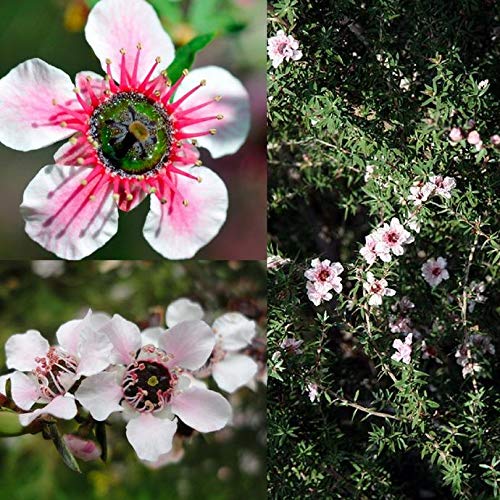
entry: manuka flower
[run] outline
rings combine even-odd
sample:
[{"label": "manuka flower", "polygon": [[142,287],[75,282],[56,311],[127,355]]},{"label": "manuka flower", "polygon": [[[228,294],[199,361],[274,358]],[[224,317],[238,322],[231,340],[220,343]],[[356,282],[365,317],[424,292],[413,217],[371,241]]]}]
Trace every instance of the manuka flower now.
[{"label": "manuka flower", "polygon": [[421,273],[427,283],[433,288],[440,284],[444,280],[449,279],[449,273],[446,267],[448,262],[442,257],[438,257],[437,259],[431,258],[423,264],[421,269]]},{"label": "manuka flower", "polygon": [[231,417],[231,405],[219,394],[192,383],[192,372],[199,369],[207,361],[215,344],[215,338],[209,326],[201,321],[189,321],[180,323],[167,331],[157,328],[150,328],[141,334],[139,327],[116,314],[106,326],[107,335],[114,348],[111,359],[114,366],[107,370],[84,379],[74,396],[90,413],[95,420],[104,421],[114,412],[124,412],[127,419],[126,436],[141,460],[155,461],[172,449],[172,441],[177,428],[177,417],[190,427],[200,432],[210,432],[218,430],[225,426]]},{"label": "manuka flower", "polygon": [[394,340],[392,346],[396,351],[391,357],[393,360],[407,364],[411,363],[412,345],[412,340],[414,334],[410,333],[405,337],[405,341],[403,342],[399,339]]},{"label": "manuka flower", "polygon": [[284,60],[288,61],[292,60],[296,61],[302,58],[302,52],[299,48],[299,42],[291,35],[286,35],[283,30],[279,30],[275,36],[269,38],[267,48],[268,54],[272,62],[273,67],[277,68]]},{"label": "manuka flower", "polygon": [[382,296],[394,296],[396,292],[394,289],[388,288],[388,282],[384,278],[376,279],[372,272],[368,271],[365,282],[363,283],[363,287],[369,296],[368,304],[372,306],[380,306],[382,303]]},{"label": "manuka flower", "polygon": [[[26,426],[41,415],[49,414],[62,419],[71,419],[76,416],[77,410],[75,399],[69,391],[80,378],[98,373],[109,365],[112,346],[107,337],[101,330],[103,324],[110,320],[99,314],[93,314],[90,310],[84,319],[69,321],[59,328],[56,334],[59,345],[51,347],[47,341],[37,330],[30,330],[25,333],[12,335],[7,341],[5,346],[7,367],[16,370],[10,375],[12,399],[19,408],[28,412],[19,415],[21,424]],[[44,405],[30,412],[35,404]]]},{"label": "manuka flower", "polygon": [[26,188],[21,208],[27,234],[44,248],[65,259],[75,260],[90,255],[113,237],[118,228],[118,210],[130,211],[150,194],[150,209],[144,228],[144,237],[155,250],[167,258],[189,258],[216,236],[225,221],[229,196],[223,181],[212,171],[201,165],[197,145],[208,149],[214,158],[233,153],[243,144],[249,129],[249,111],[248,94],[240,82],[224,69],[212,66],[185,72],[173,85],[164,69],[174,60],[174,48],[151,5],[144,0],[100,0],[90,13],[84,33],[106,73],[105,78],[88,71],[77,74],[75,87],[64,72],[39,59],[28,60],[15,68],[0,81],[0,142],[12,148],[23,151],[38,149],[70,137],[55,155],[55,164],[44,167]]}]

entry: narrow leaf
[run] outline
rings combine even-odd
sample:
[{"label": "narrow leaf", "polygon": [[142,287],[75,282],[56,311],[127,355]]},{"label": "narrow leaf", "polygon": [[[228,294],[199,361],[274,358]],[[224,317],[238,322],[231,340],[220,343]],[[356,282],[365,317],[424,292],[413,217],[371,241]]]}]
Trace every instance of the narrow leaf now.
[{"label": "narrow leaf", "polygon": [[57,450],[61,456],[65,464],[71,469],[76,472],[81,473],[79,466],[74,456],[70,451],[61,435],[57,426],[55,422],[50,422],[45,425],[45,431],[48,436],[53,442]]}]

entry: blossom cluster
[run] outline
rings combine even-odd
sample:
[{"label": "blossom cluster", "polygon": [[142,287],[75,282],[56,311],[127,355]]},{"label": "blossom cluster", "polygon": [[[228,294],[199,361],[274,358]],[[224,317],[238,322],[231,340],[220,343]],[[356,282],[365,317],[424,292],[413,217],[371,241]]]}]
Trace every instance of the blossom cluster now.
[{"label": "blossom cluster", "polygon": [[289,61],[291,60],[296,61],[302,58],[303,55],[301,50],[299,50],[299,42],[291,35],[286,35],[283,30],[279,30],[275,36],[269,38],[267,48],[268,54],[272,62],[273,67],[277,68],[284,60]]},{"label": "blossom cluster", "polygon": [[5,344],[6,364],[11,372],[0,377],[0,393],[5,398],[11,399],[21,425],[28,428],[37,422],[46,422],[54,418],[82,422],[76,432],[65,436],[65,442],[75,457],[91,460],[100,456],[99,447],[88,433],[93,424],[107,421],[111,416],[122,414],[126,422],[126,437],[140,459],[151,465],[161,465],[178,460],[182,450],[182,436],[194,432],[206,433],[217,431],[231,423],[232,415],[231,403],[221,394],[208,388],[208,377],[212,378],[217,387],[229,395],[244,386],[255,388],[257,381],[265,382],[265,369],[262,365],[262,356],[254,356],[257,333],[257,324],[238,312],[226,313],[215,319],[211,326],[204,320],[205,314],[200,305],[182,297],[169,305],[166,312],[166,328],[155,326],[141,331],[138,326],[117,314],[111,316],[89,310],[85,317],[62,324],[56,332],[57,343],[52,345],[36,330],[12,335]]},{"label": "blossom cluster", "polygon": [[340,276],[344,269],[342,265],[338,262],[332,264],[330,260],[326,259],[321,261],[317,258],[311,261],[311,268],[305,271],[304,275],[308,281],[306,286],[308,297],[314,305],[318,306],[324,301],[330,301],[333,297],[331,291],[333,290],[337,293],[342,292],[342,279]]}]

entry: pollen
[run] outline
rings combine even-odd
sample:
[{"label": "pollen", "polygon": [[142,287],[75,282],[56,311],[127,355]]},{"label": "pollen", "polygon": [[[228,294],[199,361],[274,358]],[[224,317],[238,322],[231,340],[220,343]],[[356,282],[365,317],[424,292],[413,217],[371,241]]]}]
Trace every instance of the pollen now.
[{"label": "pollen", "polygon": [[159,384],[158,378],[154,375],[148,379],[147,384],[152,387],[154,387]]},{"label": "pollen", "polygon": [[186,199],[184,199],[182,203],[185,207],[188,207],[189,203],[190,202]]}]

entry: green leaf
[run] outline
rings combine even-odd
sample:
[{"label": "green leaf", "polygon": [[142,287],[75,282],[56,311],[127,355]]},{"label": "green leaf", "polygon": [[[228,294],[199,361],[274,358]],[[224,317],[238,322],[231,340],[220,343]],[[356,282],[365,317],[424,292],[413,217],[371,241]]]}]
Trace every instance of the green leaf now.
[{"label": "green leaf", "polygon": [[185,69],[190,69],[195,59],[196,53],[208,45],[215,37],[215,33],[209,33],[194,38],[190,42],[178,49],[174,60],[167,69],[167,75],[174,84],[179,79]]},{"label": "green leaf", "polygon": [[175,24],[181,23],[183,20],[183,14],[180,1],[170,0],[149,0],[150,2],[157,11],[160,17],[163,17],[168,23]]},{"label": "green leaf", "polygon": [[26,429],[21,425],[18,414],[12,410],[6,409],[2,409],[0,412],[0,437],[9,437],[22,435]]},{"label": "green leaf", "polygon": [[94,7],[97,4],[99,0],[87,0],[87,3],[90,8]]},{"label": "green leaf", "polygon": [[222,0],[192,0],[188,13],[189,24],[199,33],[216,32],[220,33],[225,32],[235,32],[239,31],[245,27],[245,23],[240,22],[236,17],[236,11],[229,2]]},{"label": "green leaf", "polygon": [[95,431],[96,438],[101,447],[101,458],[104,463],[107,459],[107,446],[106,425],[104,422],[97,422],[96,426]]},{"label": "green leaf", "polygon": [[44,429],[47,435],[53,442],[57,450],[61,456],[65,464],[71,469],[76,472],[81,473],[79,466],[75,458],[67,446],[63,438],[60,433],[58,428],[55,422],[50,422],[45,425]]}]

